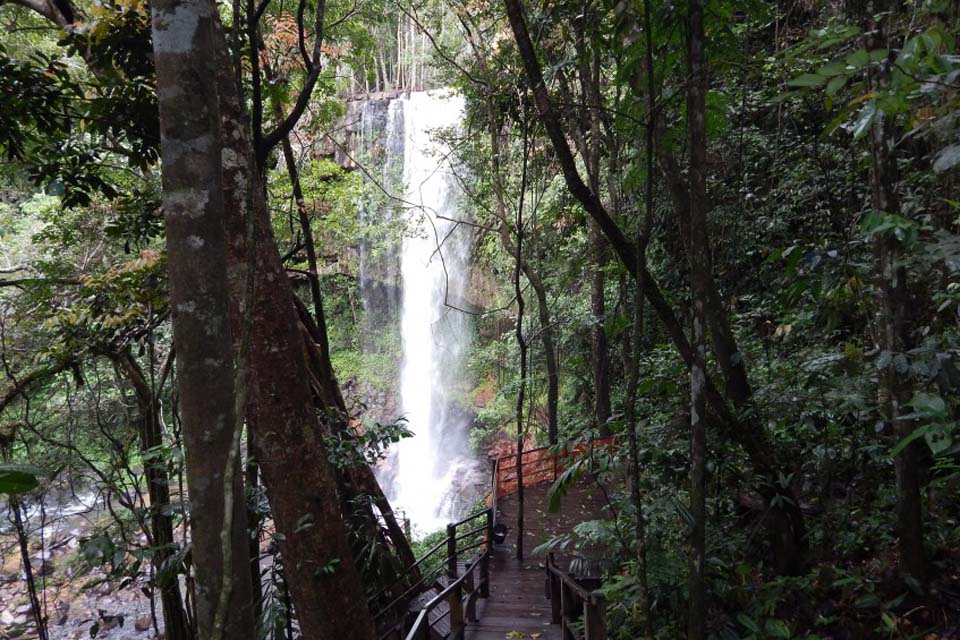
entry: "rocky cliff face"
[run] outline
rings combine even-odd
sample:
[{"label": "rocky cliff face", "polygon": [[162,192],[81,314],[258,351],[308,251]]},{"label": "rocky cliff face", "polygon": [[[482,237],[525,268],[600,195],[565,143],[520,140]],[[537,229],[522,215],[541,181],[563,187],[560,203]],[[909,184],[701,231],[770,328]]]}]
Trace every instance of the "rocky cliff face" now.
[{"label": "rocky cliff face", "polygon": [[402,92],[377,92],[356,96],[347,102],[345,115],[331,127],[321,144],[317,148],[317,155],[330,158],[345,170],[377,170],[377,159],[382,160],[383,149],[377,150],[377,136],[386,133],[387,116],[390,102],[399,96]]}]

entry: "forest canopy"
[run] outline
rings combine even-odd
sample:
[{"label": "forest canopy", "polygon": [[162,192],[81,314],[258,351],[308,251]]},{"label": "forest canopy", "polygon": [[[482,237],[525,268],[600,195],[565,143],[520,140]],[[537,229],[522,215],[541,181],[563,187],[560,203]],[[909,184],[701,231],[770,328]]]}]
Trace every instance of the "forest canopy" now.
[{"label": "forest canopy", "polygon": [[482,637],[483,617],[496,617],[497,589],[531,590],[503,568],[536,572],[555,592],[535,633],[516,623],[497,637],[756,639],[960,638],[960,36],[960,7],[943,1],[561,0],[235,0],[0,0],[0,638],[107,638],[125,626],[134,636],[208,640]]}]

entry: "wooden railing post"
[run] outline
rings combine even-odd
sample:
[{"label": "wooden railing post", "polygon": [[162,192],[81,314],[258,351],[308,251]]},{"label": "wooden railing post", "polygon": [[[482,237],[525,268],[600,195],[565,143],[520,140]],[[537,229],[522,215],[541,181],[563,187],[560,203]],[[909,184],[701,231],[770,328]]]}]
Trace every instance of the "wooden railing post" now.
[{"label": "wooden railing post", "polygon": [[551,624],[560,624],[562,620],[561,599],[561,584],[559,578],[552,569],[554,565],[554,558],[553,553],[549,553],[547,560],[547,571],[549,595],[551,602]]},{"label": "wooden railing post", "polygon": [[476,588],[473,569],[466,574],[464,582],[464,590],[466,594],[466,604],[464,616],[466,622],[477,622],[476,609],[476,599],[477,595],[475,591]]},{"label": "wooden railing post", "polygon": [[567,624],[578,617],[578,599],[576,594],[565,582],[561,582],[560,590],[561,600],[561,630],[563,640],[578,640],[577,633]]},{"label": "wooden railing post", "polygon": [[447,529],[447,574],[449,578],[456,579],[457,575],[457,542],[456,525],[452,524],[448,524]]},{"label": "wooden railing post", "polygon": [[606,606],[605,597],[598,592],[594,592],[589,600],[584,603],[584,618],[585,640],[606,640],[607,636],[606,611]]},{"label": "wooden railing post", "polygon": [[499,459],[493,459],[491,465],[491,494],[492,498],[491,503],[491,507],[495,518],[498,505],[498,497],[499,485],[498,481],[499,471]]},{"label": "wooden railing post", "polygon": [[465,627],[464,620],[464,614],[462,600],[462,592],[461,585],[457,584],[449,593],[448,598],[450,629],[450,637],[455,638],[461,638]]},{"label": "wooden railing post", "polygon": [[490,588],[490,559],[493,549],[493,508],[487,509],[485,538],[486,538],[485,550],[479,562],[480,579],[479,592],[479,596],[485,598],[489,598]]}]

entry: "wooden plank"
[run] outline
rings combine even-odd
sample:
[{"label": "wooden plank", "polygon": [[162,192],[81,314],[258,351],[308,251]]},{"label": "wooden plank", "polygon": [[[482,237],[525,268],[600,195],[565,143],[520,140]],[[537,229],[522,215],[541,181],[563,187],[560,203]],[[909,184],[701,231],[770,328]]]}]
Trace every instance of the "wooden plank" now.
[{"label": "wooden plank", "polygon": [[[464,640],[503,640],[512,632],[520,633],[526,639],[549,640],[562,640],[561,625],[551,624],[552,602],[545,595],[545,557],[530,557],[520,564],[514,559],[515,547],[516,497],[509,495],[497,499],[497,521],[507,526],[509,530],[506,544],[495,546],[490,559],[490,597],[476,602],[476,614],[480,621],[468,623],[465,630]],[[591,483],[583,482],[573,486],[565,499],[560,513],[549,513],[547,509],[548,484],[533,485],[525,489],[525,542],[530,549],[551,536],[569,531],[575,523],[604,516],[605,503],[599,491]],[[569,559],[561,556],[557,558],[558,566],[565,567]]]}]

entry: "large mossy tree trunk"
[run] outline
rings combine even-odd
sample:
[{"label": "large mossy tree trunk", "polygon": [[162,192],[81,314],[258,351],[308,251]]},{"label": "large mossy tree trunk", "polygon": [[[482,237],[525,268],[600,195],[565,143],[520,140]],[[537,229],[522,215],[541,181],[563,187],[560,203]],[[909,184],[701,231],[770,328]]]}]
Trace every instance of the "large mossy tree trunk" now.
[{"label": "large mossy tree trunk", "polygon": [[337,406],[328,405],[329,413],[315,408],[293,291],[280,260],[265,199],[264,187],[225,46],[219,52],[222,69],[218,76],[225,133],[223,160],[227,198],[234,213],[227,220],[231,282],[235,303],[232,308],[232,325],[244,327],[249,313],[245,407],[248,427],[254,429],[254,456],[259,467],[277,529],[283,536],[278,545],[284,561],[284,572],[297,618],[304,636],[320,640],[347,637],[362,640],[375,637],[362,583],[351,551],[337,487],[337,476],[327,454],[324,435],[332,431],[329,422],[337,419]]},{"label": "large mossy tree trunk", "polygon": [[186,451],[186,464],[191,504],[192,556],[197,578],[197,616],[199,636],[204,639],[252,640],[255,636],[250,577],[246,565],[247,552],[242,483],[238,454],[234,354],[229,315],[225,227],[226,214],[222,186],[220,109],[216,82],[219,18],[214,4],[208,0],[156,0],[151,3],[153,40],[160,111],[163,205],[166,227],[168,264],[174,339],[178,347],[177,379]]}]

